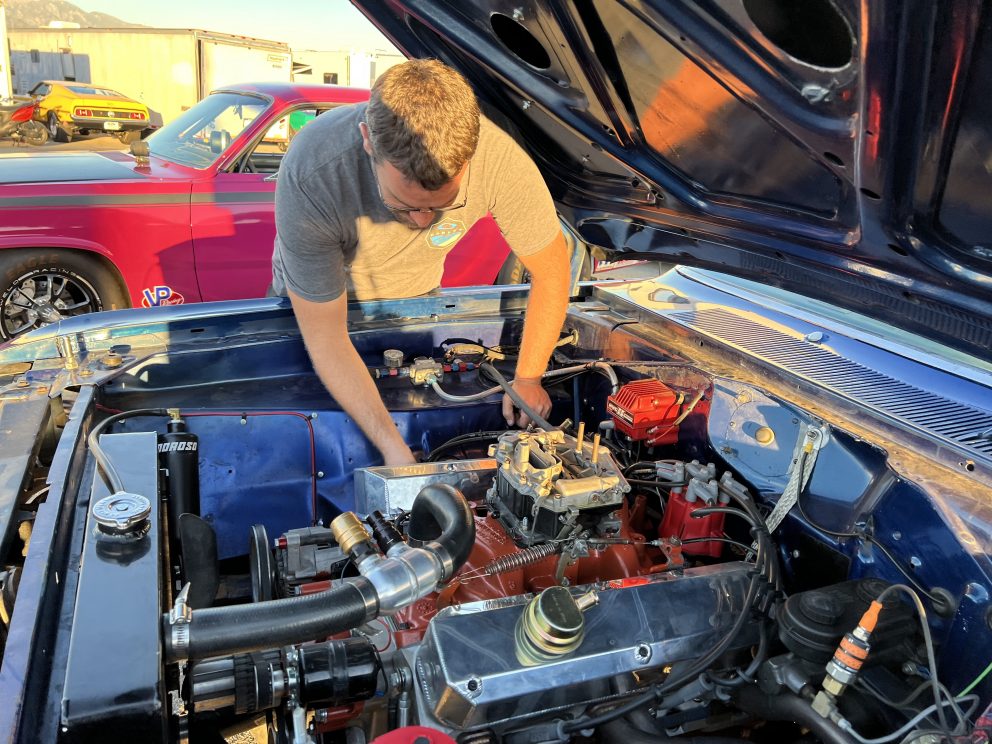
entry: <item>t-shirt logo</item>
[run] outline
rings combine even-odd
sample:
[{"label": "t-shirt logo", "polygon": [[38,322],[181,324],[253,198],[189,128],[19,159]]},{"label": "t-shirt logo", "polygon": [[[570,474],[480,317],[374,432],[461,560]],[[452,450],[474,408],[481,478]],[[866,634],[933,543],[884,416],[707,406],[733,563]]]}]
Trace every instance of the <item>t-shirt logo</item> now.
[{"label": "t-shirt logo", "polygon": [[456,219],[445,219],[433,225],[428,232],[426,238],[430,246],[437,249],[444,249],[453,245],[465,234],[466,230],[463,221]]}]

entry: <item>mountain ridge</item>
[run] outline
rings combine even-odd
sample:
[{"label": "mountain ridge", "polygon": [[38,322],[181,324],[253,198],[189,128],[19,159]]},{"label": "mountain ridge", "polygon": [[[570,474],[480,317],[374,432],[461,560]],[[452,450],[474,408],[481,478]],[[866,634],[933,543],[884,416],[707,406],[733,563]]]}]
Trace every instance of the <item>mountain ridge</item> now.
[{"label": "mountain ridge", "polygon": [[8,29],[42,28],[48,27],[50,23],[57,21],[77,23],[84,28],[137,28],[145,27],[141,24],[130,23],[105,13],[85,11],[67,0],[5,0]]}]

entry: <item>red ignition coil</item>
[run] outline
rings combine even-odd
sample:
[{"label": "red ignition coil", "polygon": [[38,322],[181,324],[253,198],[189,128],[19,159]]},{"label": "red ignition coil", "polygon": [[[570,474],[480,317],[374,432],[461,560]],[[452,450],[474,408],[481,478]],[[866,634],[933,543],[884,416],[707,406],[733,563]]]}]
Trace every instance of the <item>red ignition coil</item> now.
[{"label": "red ignition coil", "polygon": [[676,443],[678,439],[678,428],[677,421],[684,399],[683,395],[672,390],[656,379],[642,379],[623,385],[616,394],[609,396],[607,403],[607,411],[614,420],[616,428],[635,441],[645,441],[650,446]]}]

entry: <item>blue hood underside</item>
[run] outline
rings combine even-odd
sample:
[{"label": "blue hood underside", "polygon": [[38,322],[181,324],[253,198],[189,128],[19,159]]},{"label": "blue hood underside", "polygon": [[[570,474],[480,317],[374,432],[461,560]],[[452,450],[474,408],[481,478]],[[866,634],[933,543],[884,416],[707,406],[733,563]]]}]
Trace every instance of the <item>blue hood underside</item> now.
[{"label": "blue hood underside", "polygon": [[992,165],[992,9],[979,0],[936,3],[919,0],[744,0],[732,3],[709,0],[534,0],[507,4],[477,0],[396,0],[387,4],[353,0],[408,56],[438,58],[462,70],[484,102],[503,111],[540,167],[561,211],[586,241],[611,253],[643,254],[732,273],[828,302],[983,357],[992,345]]}]

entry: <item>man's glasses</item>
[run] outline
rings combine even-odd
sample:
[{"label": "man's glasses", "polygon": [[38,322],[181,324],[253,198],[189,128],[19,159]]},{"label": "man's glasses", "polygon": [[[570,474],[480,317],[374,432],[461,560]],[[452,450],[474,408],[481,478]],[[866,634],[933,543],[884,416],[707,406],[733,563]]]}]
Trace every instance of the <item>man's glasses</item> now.
[{"label": "man's glasses", "polygon": [[412,214],[421,214],[442,213],[456,210],[465,207],[467,200],[468,188],[471,170],[471,161],[469,161],[468,170],[465,177],[464,190],[465,197],[459,202],[440,207],[403,207],[392,205],[386,200],[382,193],[381,186],[378,179],[374,161],[372,165],[373,178],[375,182],[380,199],[387,210],[395,214],[407,215]]}]

